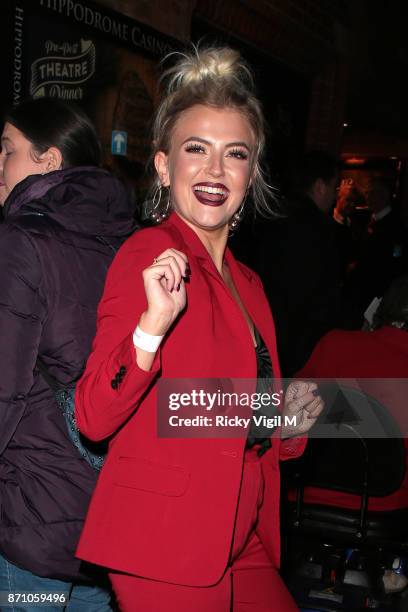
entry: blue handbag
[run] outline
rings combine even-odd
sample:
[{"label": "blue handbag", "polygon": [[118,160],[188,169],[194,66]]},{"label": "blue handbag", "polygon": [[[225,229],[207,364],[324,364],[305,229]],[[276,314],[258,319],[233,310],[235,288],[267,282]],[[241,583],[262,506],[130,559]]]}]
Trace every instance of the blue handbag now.
[{"label": "blue handbag", "polygon": [[73,444],[77,449],[79,453],[95,470],[100,471],[102,467],[107,451],[108,445],[106,441],[96,443],[89,440],[82,435],[78,429],[75,418],[75,385],[63,386],[50,374],[42,361],[37,357],[36,367],[53,392],[58,405],[64,417],[67,428],[68,434]]}]

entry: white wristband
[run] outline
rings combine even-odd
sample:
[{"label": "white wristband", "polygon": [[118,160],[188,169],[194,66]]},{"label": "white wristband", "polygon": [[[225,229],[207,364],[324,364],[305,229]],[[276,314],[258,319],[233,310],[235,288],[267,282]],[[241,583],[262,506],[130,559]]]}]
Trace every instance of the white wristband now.
[{"label": "white wristband", "polygon": [[133,342],[134,346],[148,352],[155,353],[157,350],[164,336],[157,336],[149,334],[141,330],[138,324],[133,334]]}]

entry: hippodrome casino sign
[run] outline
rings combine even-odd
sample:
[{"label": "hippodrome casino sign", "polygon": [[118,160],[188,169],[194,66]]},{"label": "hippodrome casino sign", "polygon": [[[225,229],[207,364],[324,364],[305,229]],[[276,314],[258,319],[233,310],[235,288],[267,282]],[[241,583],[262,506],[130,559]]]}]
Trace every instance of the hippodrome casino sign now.
[{"label": "hippodrome casino sign", "polygon": [[[26,98],[47,96],[80,103],[94,120],[103,140],[107,143],[112,130],[125,130],[128,135],[128,151],[131,159],[144,162],[148,149],[147,125],[152,114],[156,83],[156,64],[163,56],[179,47],[178,41],[162,34],[126,16],[88,1],[78,0],[6,0],[2,2],[1,36],[3,43],[3,58],[1,70],[1,110]],[[100,124],[102,114],[104,123]]]}]

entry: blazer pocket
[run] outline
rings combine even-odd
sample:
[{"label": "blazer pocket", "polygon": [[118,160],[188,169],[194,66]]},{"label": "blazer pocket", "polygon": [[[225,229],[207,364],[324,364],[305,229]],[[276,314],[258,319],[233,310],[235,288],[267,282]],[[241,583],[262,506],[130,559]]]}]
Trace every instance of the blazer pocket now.
[{"label": "blazer pocket", "polygon": [[179,497],[185,494],[188,487],[190,479],[190,474],[181,468],[173,466],[168,466],[133,457],[119,456],[117,465],[115,483],[116,485],[129,488],[136,489],[171,497]]}]

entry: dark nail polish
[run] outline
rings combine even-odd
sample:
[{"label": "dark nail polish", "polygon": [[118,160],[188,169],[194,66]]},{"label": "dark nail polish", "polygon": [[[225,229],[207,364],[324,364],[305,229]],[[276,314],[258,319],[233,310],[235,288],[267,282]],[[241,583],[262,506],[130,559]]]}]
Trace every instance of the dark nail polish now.
[{"label": "dark nail polish", "polygon": [[316,390],[315,388],[312,392],[312,394],[316,397],[318,397],[320,393],[318,387]]}]

